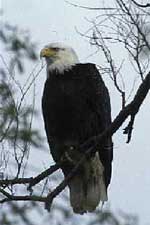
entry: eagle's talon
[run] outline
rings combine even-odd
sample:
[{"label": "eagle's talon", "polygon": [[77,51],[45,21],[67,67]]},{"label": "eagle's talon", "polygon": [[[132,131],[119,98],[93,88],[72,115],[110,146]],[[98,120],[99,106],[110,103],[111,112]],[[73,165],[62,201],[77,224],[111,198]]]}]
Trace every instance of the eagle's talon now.
[{"label": "eagle's talon", "polygon": [[69,163],[73,165],[76,165],[76,163],[70,156],[68,152],[65,152],[61,158],[60,160],[61,162],[65,162]]}]

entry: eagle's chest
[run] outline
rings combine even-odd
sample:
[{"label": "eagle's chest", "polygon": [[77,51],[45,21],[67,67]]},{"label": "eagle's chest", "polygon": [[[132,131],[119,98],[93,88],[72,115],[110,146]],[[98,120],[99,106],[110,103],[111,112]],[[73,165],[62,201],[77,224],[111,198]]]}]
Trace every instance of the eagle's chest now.
[{"label": "eagle's chest", "polygon": [[85,100],[85,92],[83,87],[82,80],[74,79],[76,80],[69,80],[56,79],[48,81],[45,87],[43,99],[44,99],[43,106],[47,111],[49,122],[55,126],[60,127],[71,129],[76,126],[84,120],[86,112],[87,112],[87,104]]}]

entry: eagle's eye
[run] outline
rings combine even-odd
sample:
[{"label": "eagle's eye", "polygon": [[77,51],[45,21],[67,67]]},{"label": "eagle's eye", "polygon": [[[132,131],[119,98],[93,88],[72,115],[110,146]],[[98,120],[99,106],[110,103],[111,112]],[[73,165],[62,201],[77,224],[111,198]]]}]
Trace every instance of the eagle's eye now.
[{"label": "eagle's eye", "polygon": [[51,48],[55,51],[59,51],[59,48],[57,47]]}]

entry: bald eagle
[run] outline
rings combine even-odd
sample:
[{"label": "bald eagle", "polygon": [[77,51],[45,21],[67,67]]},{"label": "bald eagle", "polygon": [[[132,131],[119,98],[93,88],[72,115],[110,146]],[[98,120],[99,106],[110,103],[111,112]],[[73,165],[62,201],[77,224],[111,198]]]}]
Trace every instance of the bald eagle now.
[{"label": "bald eagle", "polygon": [[[105,130],[111,123],[111,111],[109,94],[100,74],[95,65],[96,64],[87,63],[83,64],[79,62],[78,58],[75,52],[72,48],[61,43],[52,43],[42,48],[40,55],[41,57],[45,57],[47,65],[47,76],[42,99],[42,107],[46,133],[52,156],[55,162],[64,162],[61,168],[65,177],[69,174],[72,169],[78,162],[84,153],[77,150],[81,144],[85,142],[90,138],[99,134]],[[81,214],[94,211],[100,202],[107,201],[107,188],[110,182],[112,166],[111,166],[113,155],[111,136],[106,141],[97,148],[95,153],[88,157],[68,184],[70,195],[70,202],[74,212]]]}]

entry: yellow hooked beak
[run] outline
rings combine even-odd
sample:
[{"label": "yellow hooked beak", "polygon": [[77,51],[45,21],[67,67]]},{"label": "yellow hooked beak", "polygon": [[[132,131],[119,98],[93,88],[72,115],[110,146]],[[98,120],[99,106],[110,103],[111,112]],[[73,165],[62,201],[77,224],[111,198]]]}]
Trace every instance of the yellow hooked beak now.
[{"label": "yellow hooked beak", "polygon": [[40,58],[43,57],[52,57],[56,56],[56,51],[54,49],[48,48],[43,48],[40,53]]}]

